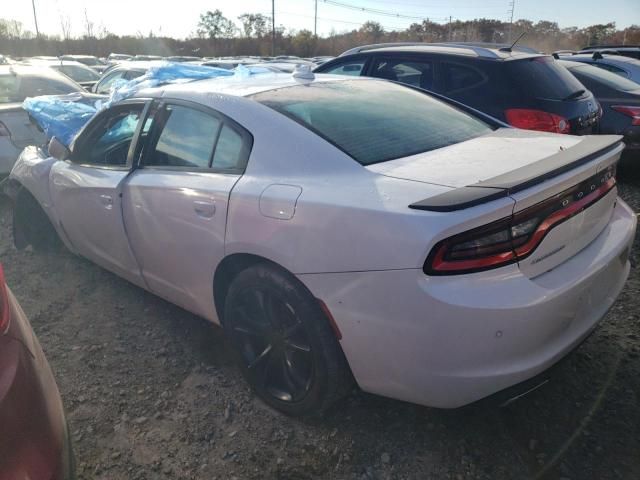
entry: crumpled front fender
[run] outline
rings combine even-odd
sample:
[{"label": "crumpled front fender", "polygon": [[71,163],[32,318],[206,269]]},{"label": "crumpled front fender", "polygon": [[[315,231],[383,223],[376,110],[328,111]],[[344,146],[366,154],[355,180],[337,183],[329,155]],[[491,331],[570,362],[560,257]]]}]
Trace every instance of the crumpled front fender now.
[{"label": "crumpled front fender", "polygon": [[49,189],[49,177],[52,165],[59,160],[49,156],[41,149],[37,147],[31,146],[25,148],[18,158],[8,178],[4,183],[3,190],[6,195],[15,200],[16,196],[21,188],[27,189],[39,203],[45,211],[48,211],[51,205],[51,197]]}]

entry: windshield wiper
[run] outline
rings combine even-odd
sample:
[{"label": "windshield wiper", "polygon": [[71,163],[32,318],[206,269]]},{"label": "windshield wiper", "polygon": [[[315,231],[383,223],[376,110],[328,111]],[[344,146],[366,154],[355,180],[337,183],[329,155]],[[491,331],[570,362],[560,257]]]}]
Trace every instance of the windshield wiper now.
[{"label": "windshield wiper", "polygon": [[579,97],[583,95],[586,91],[587,90],[582,89],[577,91],[576,91],[564,98],[563,97],[563,101],[574,99]]}]

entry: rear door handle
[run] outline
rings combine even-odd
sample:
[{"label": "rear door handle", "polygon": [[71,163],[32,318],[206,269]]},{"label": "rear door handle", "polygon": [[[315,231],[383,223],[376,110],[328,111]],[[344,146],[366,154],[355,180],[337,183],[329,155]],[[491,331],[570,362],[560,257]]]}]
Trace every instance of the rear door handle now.
[{"label": "rear door handle", "polygon": [[105,208],[110,209],[113,207],[113,200],[112,196],[108,195],[100,195],[100,202]]},{"label": "rear door handle", "polygon": [[212,218],[215,214],[216,209],[215,204],[211,202],[201,201],[194,201],[194,210],[199,217],[206,218]]}]

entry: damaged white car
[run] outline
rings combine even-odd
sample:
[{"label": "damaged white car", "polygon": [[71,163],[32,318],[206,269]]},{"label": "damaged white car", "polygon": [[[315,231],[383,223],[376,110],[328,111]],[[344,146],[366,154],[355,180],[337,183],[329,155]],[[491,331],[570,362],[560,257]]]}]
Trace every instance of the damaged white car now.
[{"label": "damaged white car", "polygon": [[623,147],[617,136],[568,136],[508,128],[406,86],[368,78],[265,75],[239,82],[232,79],[206,80],[145,90],[95,115],[68,148],[52,139],[48,154],[36,148],[26,148],[12,171],[7,189],[15,200],[14,230],[16,246],[46,247],[58,235],[67,248],[137,285],[224,327],[246,377],[262,400],[293,416],[322,411],[356,384],[365,391],[425,405],[448,408],[464,405],[529,379],[548,369],[589,335],[619,295],[629,272],[628,256],[637,223],[634,214],[617,195],[615,167]]}]

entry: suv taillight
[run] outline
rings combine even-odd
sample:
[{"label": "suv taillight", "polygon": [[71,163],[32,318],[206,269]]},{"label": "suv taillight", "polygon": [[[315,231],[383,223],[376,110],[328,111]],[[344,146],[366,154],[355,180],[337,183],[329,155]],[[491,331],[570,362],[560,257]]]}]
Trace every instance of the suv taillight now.
[{"label": "suv taillight", "polygon": [[633,126],[637,126],[640,125],[640,107],[634,106],[629,106],[615,105],[610,108],[629,117],[631,117]]},{"label": "suv taillight", "polygon": [[4,273],[1,263],[0,266],[0,335],[6,333],[9,327],[10,319],[10,313],[8,297],[7,289],[5,281]]},{"label": "suv taillight", "polygon": [[512,216],[472,230],[458,234],[437,243],[430,253],[424,265],[424,272],[429,275],[449,275],[478,272],[507,265],[528,257],[540,244],[548,233],[555,227],[579,213],[603,197],[616,185],[614,165],[604,171],[540,203],[525,209]]},{"label": "suv taillight", "polygon": [[570,124],[567,119],[559,115],[538,110],[530,109],[506,109],[505,114],[508,123],[515,127],[524,129],[549,132],[566,134],[570,133]]}]

